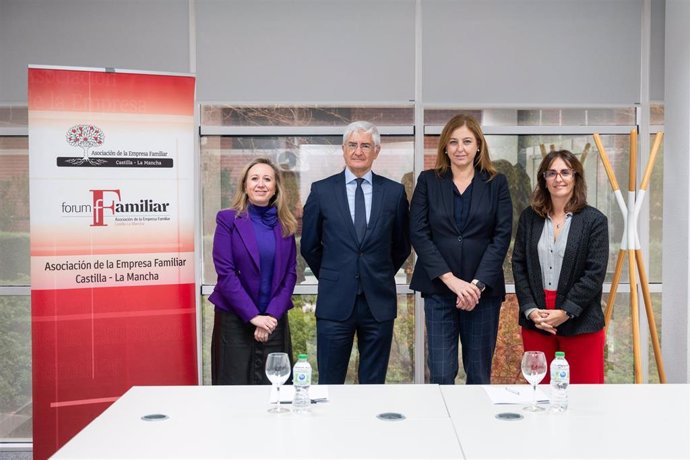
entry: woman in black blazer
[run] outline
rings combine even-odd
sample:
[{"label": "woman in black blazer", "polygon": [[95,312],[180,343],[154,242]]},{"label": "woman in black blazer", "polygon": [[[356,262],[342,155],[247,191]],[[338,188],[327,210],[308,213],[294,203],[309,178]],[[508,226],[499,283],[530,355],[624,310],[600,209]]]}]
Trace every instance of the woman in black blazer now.
[{"label": "woman in black blazer", "polygon": [[[556,351],[564,351],[570,365],[571,383],[604,383],[604,318],[601,305],[602,291],[609,254],[608,226],[606,216],[586,203],[586,187],[582,164],[570,151],[562,150],[549,153],[541,162],[530,206],[522,212],[518,226],[512,261],[515,284],[520,309],[519,314],[524,349],[543,351],[550,363]],[[550,383],[549,373],[541,383]]]},{"label": "woman in black blazer", "polygon": [[458,371],[458,336],[462,345],[462,359],[468,384],[490,384],[491,365],[497,337],[500,306],[505,294],[503,264],[510,242],[512,219],[512,204],[505,176],[497,173],[491,163],[488,146],[478,123],[471,116],[457,115],[444,126],[439,142],[435,168],[421,173],[414,191],[410,209],[411,231],[410,239],[418,257],[410,285],[413,290],[421,292],[424,300],[428,345],[428,361],[431,383],[453,384]]}]

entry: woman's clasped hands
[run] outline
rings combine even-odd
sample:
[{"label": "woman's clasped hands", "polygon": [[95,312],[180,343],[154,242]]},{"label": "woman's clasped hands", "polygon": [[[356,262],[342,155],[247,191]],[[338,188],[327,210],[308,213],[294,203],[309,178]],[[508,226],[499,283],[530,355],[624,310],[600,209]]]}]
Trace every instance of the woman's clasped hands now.
[{"label": "woman's clasped hands", "polygon": [[472,311],[479,302],[481,295],[481,290],[473,284],[456,277],[451,273],[447,273],[441,276],[442,281],[457,295],[456,304],[456,308],[466,311]]},{"label": "woman's clasped hands", "polygon": [[249,321],[252,325],[256,326],[254,333],[254,337],[256,341],[264,343],[267,342],[268,338],[273,332],[276,328],[278,323],[277,319],[267,315],[258,315],[253,318]]},{"label": "woman's clasped hands", "polygon": [[559,326],[569,319],[568,315],[564,310],[556,309],[536,309],[529,314],[529,318],[534,322],[536,328],[554,335],[556,334],[557,328]]}]

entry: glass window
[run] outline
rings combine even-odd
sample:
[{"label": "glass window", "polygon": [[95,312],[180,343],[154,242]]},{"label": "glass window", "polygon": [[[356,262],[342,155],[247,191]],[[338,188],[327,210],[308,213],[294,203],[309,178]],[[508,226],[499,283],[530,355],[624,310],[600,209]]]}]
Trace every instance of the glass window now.
[{"label": "glass window", "polygon": [[387,126],[410,125],[414,124],[414,112],[412,106],[394,107],[334,107],[312,106],[247,106],[203,105],[201,112],[201,123],[205,126],[232,126],[236,127],[279,126],[293,127],[308,126],[344,126],[355,120],[367,120],[379,126]]},{"label": "glass window", "polygon": [[[647,264],[649,283],[662,283],[662,260],[661,260],[663,249],[662,245],[663,233],[663,181],[664,159],[664,144],[662,142],[657,155],[652,173],[646,198],[649,206],[649,260],[644,262]],[[653,135],[650,140],[650,149],[653,144],[655,136]]]},{"label": "glass window", "polygon": [[607,126],[635,125],[635,109],[631,107],[611,109],[554,109],[518,110],[518,125],[523,126]]},{"label": "glass window", "polygon": [[[649,219],[649,249],[648,274],[650,283],[662,283],[662,263],[661,259],[662,249],[663,219],[663,181],[664,159],[664,145],[663,138],[655,162],[649,186],[647,198],[650,210]],[[664,104],[657,103],[650,106],[650,123],[651,127],[650,148],[651,150],[653,147],[657,132],[663,131],[664,117]]]},{"label": "glass window", "polygon": [[651,105],[650,110],[650,125],[664,125],[664,104],[660,103],[656,103]]},{"label": "glass window", "polygon": [[26,128],[28,125],[28,110],[27,106],[0,106],[0,128]]},{"label": "glass window", "polygon": [[[613,309],[613,319],[607,330],[605,354],[605,382],[612,384],[634,383],[634,367],[633,338],[629,292],[618,292]],[[641,360],[648,359],[648,375],[649,383],[659,383],[659,377],[654,354],[651,335],[646,352],[644,348],[645,344],[641,344]],[[661,316],[661,293],[652,293],[650,297],[653,305],[656,329],[662,342]],[[648,323],[640,322],[640,328],[641,334],[645,334],[649,329]],[[639,310],[643,311],[645,307],[642,296],[638,296]]]},{"label": "glass window", "polygon": [[28,138],[25,134],[28,116],[27,106],[2,106],[0,110],[0,396],[0,442],[30,442],[32,437],[32,390],[30,301],[29,290],[30,278],[29,221]]},{"label": "glass window", "polygon": [[[656,358],[654,351],[652,339],[650,335],[648,350],[648,358],[649,362],[648,379],[648,383],[659,383],[660,381]],[[662,327],[661,314],[661,293],[651,293],[650,296],[653,307],[654,315],[654,321],[659,339],[659,345],[661,346]],[[643,323],[639,327],[648,329],[648,324]],[[640,299],[642,309],[644,304]],[[665,366],[663,370],[667,370]],[[663,359],[661,356],[659,359]]]},{"label": "glass window", "polygon": [[28,168],[28,137],[0,137],[0,285],[29,285],[29,191]]},{"label": "glass window", "polygon": [[32,436],[32,384],[30,296],[0,296],[0,363],[0,428],[0,442],[18,442],[29,441]]},{"label": "glass window", "polygon": [[550,126],[635,126],[635,107],[624,107],[620,108],[570,109],[498,109],[431,109],[425,111],[425,125],[433,125],[442,126],[455,115],[462,113],[473,116],[483,127],[506,126],[531,126],[535,127]]}]

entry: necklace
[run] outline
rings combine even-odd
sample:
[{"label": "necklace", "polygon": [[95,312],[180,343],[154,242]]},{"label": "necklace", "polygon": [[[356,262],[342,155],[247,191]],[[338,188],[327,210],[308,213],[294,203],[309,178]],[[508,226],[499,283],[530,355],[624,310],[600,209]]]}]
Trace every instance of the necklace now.
[{"label": "necklace", "polygon": [[559,231],[565,222],[567,216],[564,216],[562,220],[561,221],[557,223],[554,217],[552,216],[551,215],[551,220],[554,225],[555,225],[556,229],[559,229]]}]

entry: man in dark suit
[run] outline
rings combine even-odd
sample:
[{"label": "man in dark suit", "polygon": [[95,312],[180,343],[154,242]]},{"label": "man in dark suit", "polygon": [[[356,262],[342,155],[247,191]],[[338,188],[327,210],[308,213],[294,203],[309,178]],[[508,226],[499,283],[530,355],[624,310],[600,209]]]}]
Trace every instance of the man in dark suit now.
[{"label": "man in dark suit", "polygon": [[314,183],[304,208],[301,244],[301,253],[319,281],[316,311],[317,323],[317,358],[320,384],[343,384],[345,380],[355,332],[357,335],[360,360],[358,372],[360,384],[385,383],[386,374],[392,341],[394,320],[397,315],[397,301],[395,275],[410,253],[408,201],[402,185],[372,172],[371,168],[380,151],[380,136],[377,128],[372,123],[357,121],[348,126],[343,137],[342,149],[346,167],[343,172]]}]

